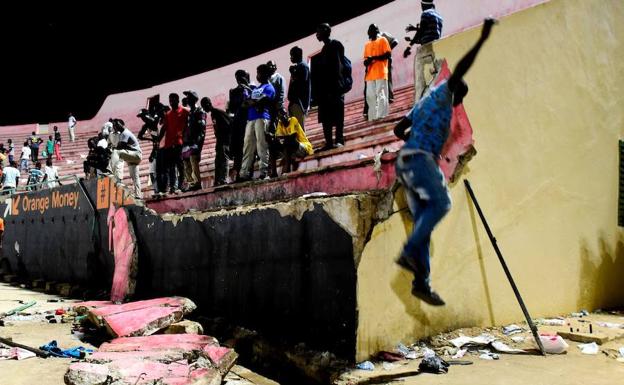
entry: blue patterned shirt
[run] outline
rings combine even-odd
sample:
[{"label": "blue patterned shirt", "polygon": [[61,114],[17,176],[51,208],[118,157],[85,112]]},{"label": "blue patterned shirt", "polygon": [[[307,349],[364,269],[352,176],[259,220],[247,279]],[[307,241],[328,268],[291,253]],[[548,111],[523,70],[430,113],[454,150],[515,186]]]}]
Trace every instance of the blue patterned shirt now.
[{"label": "blue patterned shirt", "polygon": [[452,115],[452,93],[448,86],[447,81],[444,81],[418,102],[406,116],[412,123],[409,137],[404,145],[403,150],[420,150],[432,153],[435,157],[439,157],[443,147],[448,137],[450,130],[450,123]]}]

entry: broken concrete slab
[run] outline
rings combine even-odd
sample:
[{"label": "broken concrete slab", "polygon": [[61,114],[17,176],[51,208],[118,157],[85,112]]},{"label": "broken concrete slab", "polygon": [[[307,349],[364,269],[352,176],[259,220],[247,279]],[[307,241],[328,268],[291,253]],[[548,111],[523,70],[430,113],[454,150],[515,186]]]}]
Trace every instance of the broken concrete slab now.
[{"label": "broken concrete slab", "polygon": [[210,360],[213,364],[219,371],[223,376],[231,369],[238,357],[238,354],[232,349],[226,347],[222,347],[214,345],[206,345],[202,350],[203,353],[207,355]]},{"label": "broken concrete slab", "polygon": [[102,364],[115,361],[126,360],[148,360],[157,362],[168,363],[179,361],[184,359],[187,354],[187,351],[182,349],[178,350],[171,349],[169,350],[131,351],[112,352],[108,351],[98,351],[90,355],[85,358],[87,362]]},{"label": "broken concrete slab", "polygon": [[144,337],[128,337],[118,338],[103,344],[97,352],[86,358],[86,362],[71,364],[65,376],[66,385],[102,385],[106,384],[125,385],[137,384],[198,385],[219,385],[223,375],[232,367],[237,356],[235,352],[228,348],[212,349],[204,349],[211,346],[218,347],[218,341],[213,337],[193,334],[187,335],[170,334]]},{"label": "broken concrete slab", "polygon": [[181,320],[183,316],[182,308],[178,307],[153,307],[115,314],[103,317],[104,324],[110,335],[114,337],[135,336],[147,336],[167,327],[172,324]]},{"label": "broken concrete slab", "polygon": [[168,364],[141,360],[127,360],[125,361],[117,361],[105,364],[97,364],[81,362],[72,364],[65,375],[65,383],[71,385],[96,385],[113,384],[117,385],[144,384],[152,384],[156,382],[169,385],[220,385],[222,377],[216,369],[199,367],[183,362],[177,362]]},{"label": "broken concrete slab", "polygon": [[114,304],[110,301],[87,301],[85,302],[75,303],[72,308],[73,311],[80,315],[84,315],[86,314],[91,310],[100,307],[111,305],[113,305]]},{"label": "broken concrete slab", "polygon": [[89,312],[89,318],[95,325],[104,326],[103,319],[104,317],[131,311],[149,308],[160,307],[175,307],[180,308],[183,314],[188,314],[196,309],[196,305],[190,299],[182,297],[165,297],[153,299],[131,302],[119,305],[115,304],[106,305],[92,308]]},{"label": "broken concrete slab", "polygon": [[200,350],[208,345],[218,345],[218,341],[213,337],[204,335],[186,334],[175,334],[171,335],[153,335],[145,337],[129,337],[117,338],[107,343],[102,344],[98,351],[103,352],[145,351],[162,350],[164,348],[168,350]]},{"label": "broken concrete slab", "polygon": [[203,328],[201,324],[197,322],[188,320],[185,320],[178,322],[171,325],[164,330],[164,334],[203,334]]}]

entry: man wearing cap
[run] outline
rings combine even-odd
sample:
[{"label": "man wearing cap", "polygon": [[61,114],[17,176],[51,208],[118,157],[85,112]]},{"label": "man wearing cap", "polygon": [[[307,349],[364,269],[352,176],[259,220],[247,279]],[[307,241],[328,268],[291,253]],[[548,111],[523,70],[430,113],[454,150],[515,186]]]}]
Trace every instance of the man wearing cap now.
[{"label": "man wearing cap", "polygon": [[231,135],[231,128],[233,119],[223,110],[215,108],[208,97],[202,97],[200,104],[206,113],[210,113],[213,124],[214,134],[216,139],[215,152],[215,167],[214,186],[226,185],[229,172],[229,151]]},{"label": "man wearing cap", "polygon": [[495,20],[486,18],[479,40],[471,50],[460,60],[448,81],[444,81],[419,100],[413,108],[394,128],[395,135],[406,142],[397,157],[396,174],[404,187],[409,209],[413,218],[413,230],[397,262],[402,267],[414,273],[412,288],[413,295],[434,306],[444,305],[444,300],[430,287],[430,257],[429,250],[431,233],[437,224],[452,207],[444,176],[438,164],[441,152],[450,131],[450,124],[453,108],[461,103],[468,90],[463,77],[472,65],[483,44],[488,38]]},{"label": "man wearing cap", "polygon": [[411,44],[418,44],[420,45],[415,56],[414,63],[415,88],[416,100],[421,98],[426,88],[424,72],[424,67],[426,64],[433,65],[436,73],[439,71],[439,65],[435,58],[435,54],[431,43],[441,37],[443,25],[443,20],[440,14],[436,10],[435,5],[433,0],[422,0],[421,5],[422,11],[420,23],[415,27],[411,24],[406,28],[406,32],[416,31],[415,36],[411,39]]},{"label": "man wearing cap", "polygon": [[138,167],[142,159],[142,151],[137,138],[125,125],[124,121],[120,119],[113,119],[113,130],[119,134],[119,140],[115,148],[112,152],[110,163],[110,167],[113,171],[114,175],[118,182],[122,181],[122,175],[116,171],[120,168],[112,166],[122,161],[128,164],[129,173],[132,178],[135,198],[142,199],[142,193]]},{"label": "man wearing cap", "polygon": [[205,111],[196,105],[199,100],[198,94],[194,91],[185,91],[183,93],[186,97],[189,108],[188,119],[183,138],[183,143],[182,156],[184,160],[185,176],[187,183],[185,191],[190,191],[202,189],[201,182],[201,178],[199,164],[205,136],[206,124],[207,117]]},{"label": "man wearing cap", "polygon": [[391,48],[388,40],[380,35],[379,29],[376,24],[371,24],[368,29],[368,33],[369,41],[366,43],[364,51],[364,64],[366,68],[366,73],[365,77],[366,85],[366,102],[369,107],[368,114],[368,120],[371,121],[383,118],[388,115],[389,106],[388,89],[388,60],[391,55]]}]

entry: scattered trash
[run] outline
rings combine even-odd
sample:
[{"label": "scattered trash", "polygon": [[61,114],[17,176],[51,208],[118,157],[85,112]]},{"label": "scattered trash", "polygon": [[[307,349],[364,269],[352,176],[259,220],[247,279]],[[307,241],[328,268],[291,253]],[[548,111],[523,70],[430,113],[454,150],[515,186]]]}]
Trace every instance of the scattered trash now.
[{"label": "scattered trash", "polygon": [[500,352],[505,353],[515,354],[520,353],[527,353],[525,350],[512,348],[500,341],[494,341],[489,344],[494,348],[494,349]]},{"label": "scattered trash", "polygon": [[565,321],[564,319],[560,319],[557,318],[553,319],[543,319],[536,321],[543,325],[552,326],[563,326],[565,325]]},{"label": "scattered trash", "polygon": [[451,357],[454,359],[462,358],[464,356],[468,349],[460,349]]},{"label": "scattered trash", "polygon": [[422,350],[423,357],[426,358],[432,357],[436,356],[436,354],[432,349],[425,347]]},{"label": "scattered trash", "polygon": [[479,336],[475,337],[469,337],[461,335],[458,337],[449,341],[456,347],[461,349],[464,345],[475,346],[483,346],[487,345],[496,340],[494,336],[484,333]]},{"label": "scattered trash", "polygon": [[551,354],[560,354],[566,352],[569,345],[564,341],[562,337],[558,335],[540,334],[540,339],[544,348],[544,352]]},{"label": "scattered trash", "polygon": [[57,357],[66,358],[75,358],[80,359],[93,352],[93,350],[84,348],[83,346],[63,350],[58,347],[57,342],[54,340],[47,344],[40,347],[41,350],[48,352],[53,356]]},{"label": "scattered trash", "polygon": [[367,156],[363,154],[358,154],[357,157],[358,161],[359,160],[367,158]]},{"label": "scattered trash", "polygon": [[64,309],[60,308],[55,310],[55,315],[62,315],[66,313]]},{"label": "scattered trash", "polygon": [[624,329],[624,324],[607,322],[596,322],[596,324],[602,327],[604,327],[614,329]]},{"label": "scattered trash", "polygon": [[478,352],[482,354],[478,357],[481,359],[488,360],[497,360],[500,358],[498,354],[490,352],[489,350],[479,350]]},{"label": "scattered trash", "polygon": [[599,349],[598,345],[594,342],[586,344],[582,344],[576,345],[581,349],[581,353],[594,355],[598,353]]},{"label": "scattered trash", "polygon": [[397,346],[396,350],[402,355],[405,357],[412,352],[412,350],[408,348],[408,347],[401,343],[400,342]]},{"label": "scattered trash", "polygon": [[375,365],[371,362],[369,361],[365,361],[356,365],[356,368],[363,370],[367,370],[371,371],[375,369]]},{"label": "scattered trash", "polygon": [[386,351],[381,351],[377,353],[376,358],[380,360],[380,361],[393,362],[400,361],[404,359],[403,355],[399,353],[390,352]]},{"label": "scattered trash", "polygon": [[30,307],[34,306],[37,302],[35,301],[31,301],[16,308],[4,313],[0,313],[0,319],[16,314]]},{"label": "scattered trash", "polygon": [[524,330],[519,326],[514,324],[513,324],[503,327],[503,334],[510,336],[521,332]]},{"label": "scattered trash", "polygon": [[523,341],[527,338],[526,337],[520,336],[513,336],[515,337],[511,337],[512,341],[513,341],[517,343],[518,343],[525,342]]},{"label": "scattered trash", "polygon": [[36,354],[27,350],[18,347],[8,348],[1,348],[5,345],[0,345],[0,360],[9,360],[13,359],[20,360],[36,357]]},{"label": "scattered trash", "polygon": [[449,363],[448,363],[439,357],[434,354],[433,355],[425,356],[419,365],[419,372],[425,372],[437,374],[443,374],[448,372]]},{"label": "scattered trash", "polygon": [[383,369],[387,371],[390,371],[395,369],[401,365],[395,364],[393,364],[389,362],[383,362],[382,365]]}]

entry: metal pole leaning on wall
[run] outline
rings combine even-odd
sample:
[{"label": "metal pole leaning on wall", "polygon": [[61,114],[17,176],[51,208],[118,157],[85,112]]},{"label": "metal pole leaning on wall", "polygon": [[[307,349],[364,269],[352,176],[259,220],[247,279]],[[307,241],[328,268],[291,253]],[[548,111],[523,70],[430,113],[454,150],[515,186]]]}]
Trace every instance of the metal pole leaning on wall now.
[{"label": "metal pole leaning on wall", "polygon": [[497,241],[492,232],[488,224],[476,198],[472,189],[469,181],[465,179],[464,183],[471,199],[477,211],[486,231],[496,253],[506,275],[508,279],[527,322],[530,328],[537,345],[539,348],[542,355],[545,355],[545,350],[537,332],[537,328],[534,324],[511,274],[500,250],[497,244]]}]

